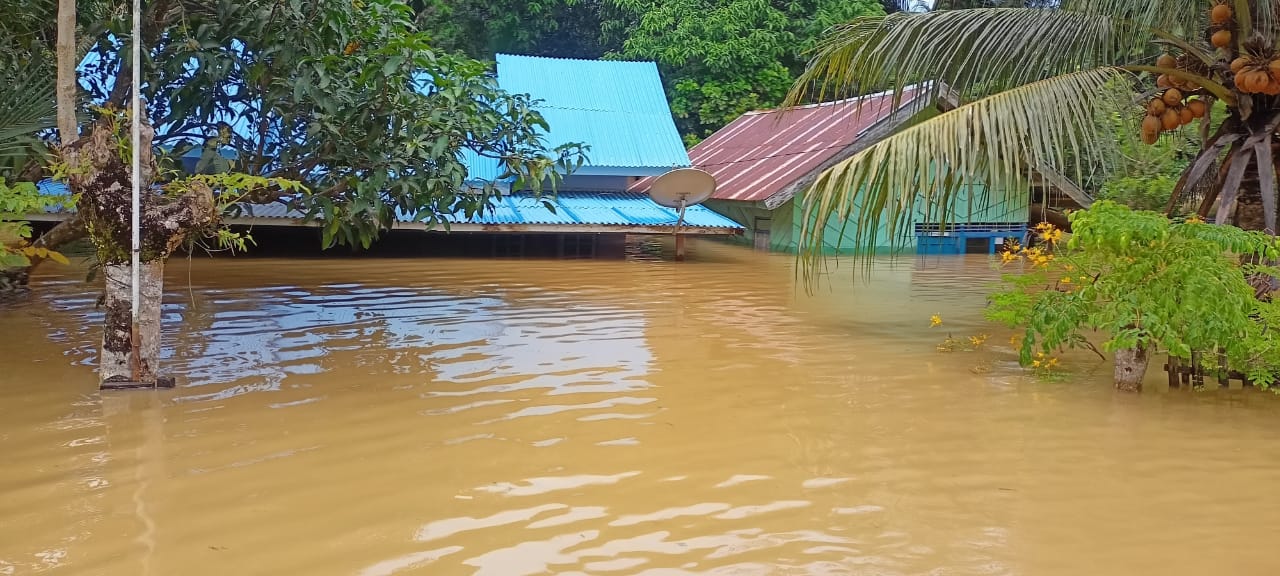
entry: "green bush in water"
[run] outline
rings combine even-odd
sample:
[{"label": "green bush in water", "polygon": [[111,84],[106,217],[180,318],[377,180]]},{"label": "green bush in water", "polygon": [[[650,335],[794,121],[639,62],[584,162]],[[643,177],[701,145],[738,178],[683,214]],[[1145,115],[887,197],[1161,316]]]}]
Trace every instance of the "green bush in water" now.
[{"label": "green bush in water", "polygon": [[1093,347],[1086,335],[1094,331],[1103,334],[1102,349],[1109,351],[1138,348],[1188,359],[1193,350],[1206,352],[1204,361],[1217,363],[1216,351],[1224,352],[1229,365],[1264,388],[1273,385],[1280,370],[1280,306],[1265,295],[1260,300],[1254,286],[1274,280],[1280,273],[1272,264],[1280,255],[1276,237],[1227,226],[1210,225],[1199,220],[1172,221],[1159,213],[1134,210],[1111,201],[1099,201],[1087,210],[1070,214],[1073,233],[1063,244],[1062,232],[1044,224],[1037,230],[1043,245],[1004,254],[1004,266],[1021,265],[1024,271],[1004,275],[1002,287],[990,297],[987,318],[1024,330],[1019,360],[1030,366],[1038,356],[1065,348]]}]

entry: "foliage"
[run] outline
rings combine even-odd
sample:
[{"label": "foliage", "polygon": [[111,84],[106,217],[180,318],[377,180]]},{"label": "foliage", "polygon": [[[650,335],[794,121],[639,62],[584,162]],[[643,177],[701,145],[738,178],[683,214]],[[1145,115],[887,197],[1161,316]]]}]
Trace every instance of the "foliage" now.
[{"label": "foliage", "polygon": [[[45,141],[39,137],[42,132],[54,126],[56,113],[55,92],[56,65],[54,51],[57,27],[57,0],[0,0],[0,54],[0,176],[15,180],[34,163],[42,162],[48,151]],[[77,5],[78,25],[82,34],[90,36],[101,33],[106,22],[118,8],[115,3],[103,0],[78,0]],[[80,54],[88,50],[88,43],[81,43]]]},{"label": "foliage", "polygon": [[621,46],[614,36],[604,31],[605,22],[617,22],[609,16],[615,12],[606,0],[543,0],[520,2],[509,2],[501,0],[413,0],[408,3],[415,10],[417,23],[432,34],[432,43],[442,51],[459,51],[472,58],[488,60],[496,53],[510,53],[552,57],[595,58]]},{"label": "foliage", "polygon": [[[202,150],[204,166],[255,176],[303,182],[303,191],[265,188],[245,197],[257,203],[282,201],[323,223],[325,247],[337,244],[367,246],[400,215],[431,225],[446,224],[442,217],[457,210],[472,214],[485,208],[498,190],[493,182],[469,183],[463,156],[468,150],[499,163],[518,186],[540,191],[583,162],[582,148],[572,144],[548,151],[542,135],[548,127],[528,95],[510,95],[499,89],[485,64],[461,56],[438,53],[415,24],[413,11],[403,0],[320,0],[305,3],[288,0],[226,0],[214,3],[196,2],[151,3],[143,28],[150,49],[143,90],[151,124],[161,128],[154,144],[178,157],[193,149]],[[98,38],[81,78],[93,101],[120,106],[129,78],[122,59],[129,34],[128,19],[116,18]],[[229,166],[218,158],[224,149],[234,150],[237,157]]]},{"label": "foliage", "polygon": [[1280,256],[1280,246],[1275,237],[1230,227],[1208,225],[1198,219],[1175,222],[1156,212],[1135,211],[1111,201],[1098,201],[1090,209],[1071,214],[1072,236],[1063,246],[1061,231],[1044,224],[1038,230],[1043,245],[1003,254],[1003,264],[1022,264],[1025,272],[1004,275],[1004,289],[992,295],[987,318],[1025,330],[1019,357],[1024,365],[1031,365],[1042,355],[1066,347],[1092,347],[1085,334],[1101,330],[1104,350],[1143,348],[1189,359],[1192,351],[1224,350],[1231,365],[1248,372],[1259,385],[1271,385],[1280,369],[1280,305],[1258,300],[1245,274],[1262,273],[1274,276],[1279,270],[1252,263],[1272,261]]},{"label": "foliage", "polygon": [[[168,197],[178,197],[191,191],[194,186],[205,186],[214,192],[218,213],[239,216],[243,209],[241,203],[256,191],[266,189],[280,190],[286,193],[305,194],[309,192],[301,182],[278,178],[271,178],[241,173],[196,174],[170,181],[162,188]],[[220,221],[213,228],[206,230],[193,230],[187,236],[189,247],[207,238],[213,238],[217,249],[243,253],[254,241],[248,232],[234,231]]]},{"label": "foliage", "polygon": [[7,185],[4,178],[0,178],[0,268],[22,267],[29,265],[31,257],[48,258],[66,264],[67,260],[61,253],[41,247],[34,247],[29,245],[32,233],[31,225],[23,219],[29,214],[41,212],[47,209],[66,205],[67,199],[54,197],[40,193],[36,186],[30,183],[17,183],[11,186]]},{"label": "foliage", "polygon": [[42,60],[33,59],[21,65],[9,67],[0,66],[0,177],[13,177],[29,159],[43,154],[47,150],[38,136],[39,132],[54,126],[56,110],[54,76],[49,73]]},{"label": "foliage", "polygon": [[883,13],[882,5],[874,0],[613,0],[622,11],[633,16],[637,23],[629,29],[622,50],[615,56],[633,59],[654,59],[661,67],[678,128],[689,144],[695,143],[747,111],[777,106],[801,68],[805,52],[829,26],[863,16]]}]

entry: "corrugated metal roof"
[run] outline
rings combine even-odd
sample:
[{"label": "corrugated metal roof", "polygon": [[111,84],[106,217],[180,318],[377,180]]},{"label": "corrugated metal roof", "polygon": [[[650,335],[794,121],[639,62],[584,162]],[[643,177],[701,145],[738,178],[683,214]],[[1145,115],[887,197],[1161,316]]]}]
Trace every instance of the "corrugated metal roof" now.
[{"label": "corrugated metal roof", "polygon": [[[549,225],[644,226],[650,227],[673,226],[678,218],[675,210],[655,204],[646,194],[626,192],[600,192],[562,191],[556,196],[554,212],[545,207],[542,200],[528,194],[515,194],[504,196],[496,201],[484,213],[469,219],[460,211],[445,218],[454,224],[508,225],[526,224]],[[708,228],[742,229],[741,225],[701,205],[686,208],[684,226]],[[244,216],[274,219],[297,219],[303,216],[302,212],[286,210],[282,203],[244,205]],[[399,221],[407,223],[413,220],[402,216]]]},{"label": "corrugated metal roof", "polygon": [[[909,87],[895,109],[891,94],[881,94],[783,110],[749,111],[688,151],[694,166],[712,174],[717,180],[716,199],[748,201],[762,201],[773,196],[854,143],[859,135],[897,110],[910,105],[921,91],[916,87]],[[645,178],[632,185],[630,191],[646,192],[653,178]]]},{"label": "corrugated metal roof", "polygon": [[[652,62],[584,60],[497,54],[497,78],[499,86],[512,94],[527,94],[541,101],[536,106],[551,127],[546,140],[552,148],[572,141],[590,145],[588,167],[617,168],[609,174],[623,176],[643,174],[629,168],[665,169],[690,166],[690,159],[675,126],[656,65]],[[494,180],[498,173],[496,161],[469,154],[464,156],[473,179]]]}]

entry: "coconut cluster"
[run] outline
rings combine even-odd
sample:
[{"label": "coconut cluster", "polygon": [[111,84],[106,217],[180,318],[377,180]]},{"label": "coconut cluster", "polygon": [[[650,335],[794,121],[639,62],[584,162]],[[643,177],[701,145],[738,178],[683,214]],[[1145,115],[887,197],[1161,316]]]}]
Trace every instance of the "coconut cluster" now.
[{"label": "coconut cluster", "polygon": [[[1201,87],[1187,77],[1210,78],[1216,73],[1203,62],[1187,55],[1162,54],[1156,61],[1156,66],[1169,72],[1158,76],[1156,80],[1158,91],[1145,105],[1146,115],[1142,122],[1141,133],[1144,142],[1154,145],[1162,132],[1175,130],[1205,116],[1209,109],[1209,102],[1201,96],[1205,94]],[[1280,95],[1280,60],[1271,49],[1262,50],[1250,41],[1241,49],[1245,54],[1229,63],[1236,89],[1242,93]],[[1231,5],[1220,0],[1209,9],[1209,40],[1212,45],[1225,51],[1228,55],[1233,52],[1235,23],[1235,14]]]},{"label": "coconut cluster", "polygon": [[1154,144],[1162,132],[1174,130],[1204,116],[1207,112],[1208,106],[1204,100],[1197,98],[1187,98],[1182,91],[1177,88],[1169,88],[1147,103],[1147,114],[1142,123],[1142,140],[1148,144]]},{"label": "coconut cluster", "polygon": [[1233,80],[1236,87],[1240,92],[1252,94],[1280,95],[1280,59],[1268,58],[1250,55],[1245,55],[1237,58],[1231,62],[1230,67],[1234,76]]}]

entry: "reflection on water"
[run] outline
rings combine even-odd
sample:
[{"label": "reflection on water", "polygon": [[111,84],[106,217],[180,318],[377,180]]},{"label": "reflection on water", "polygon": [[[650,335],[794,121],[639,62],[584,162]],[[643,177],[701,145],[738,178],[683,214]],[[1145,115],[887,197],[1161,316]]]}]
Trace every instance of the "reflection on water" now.
[{"label": "reflection on water", "polygon": [[[174,262],[166,301],[166,367],[183,382],[176,390],[102,395],[95,388],[96,294],[74,271],[46,269],[34,303],[1,311],[0,415],[0,574],[154,574],[521,575],[544,574],[1271,574],[1280,564],[1265,546],[1279,513],[1280,449],[1272,442],[1278,402],[1269,395],[1244,392],[1116,395],[1108,389],[1106,368],[1087,356],[1071,356],[1070,383],[1041,383],[1023,376],[998,329],[982,352],[943,354],[933,350],[942,337],[994,330],[980,321],[984,285],[995,279],[984,259],[906,259],[884,267],[867,285],[846,262],[811,297],[796,288],[792,259],[699,243],[693,261],[237,260]],[[944,315],[943,328],[927,327],[932,313]]]}]

